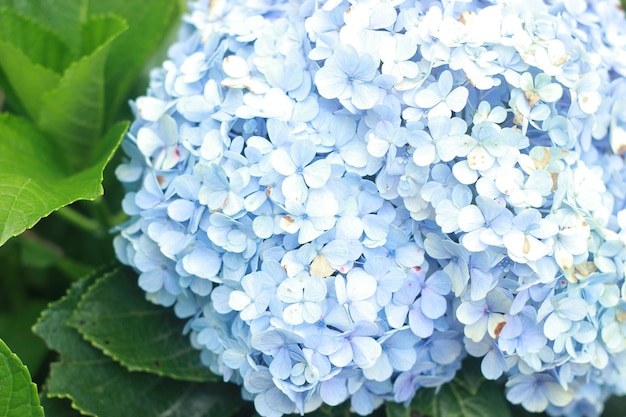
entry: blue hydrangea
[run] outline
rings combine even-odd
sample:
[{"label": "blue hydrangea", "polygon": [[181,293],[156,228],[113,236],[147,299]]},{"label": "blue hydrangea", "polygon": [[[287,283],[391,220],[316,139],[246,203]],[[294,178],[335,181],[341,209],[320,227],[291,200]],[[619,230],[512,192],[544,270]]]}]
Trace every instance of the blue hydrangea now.
[{"label": "blue hydrangea", "polygon": [[354,412],[366,416],[386,400],[408,404],[420,387],[438,387],[452,379],[466,355],[481,358],[481,371],[487,379],[504,379],[507,400],[534,412],[573,416],[599,416],[606,397],[626,392],[626,163],[626,22],[617,0],[477,0],[455,1],[387,0],[201,0],[191,3],[179,36],[162,66],[151,71],[149,92],[131,103],[136,117],[123,145],[127,158],[115,171],[128,190],[122,204],[130,219],[120,226],[114,245],[120,261],[135,268],[148,301],[171,308],[187,322],[191,345],[198,349],[202,365],[238,385],[262,416],[279,416],[349,401]]}]

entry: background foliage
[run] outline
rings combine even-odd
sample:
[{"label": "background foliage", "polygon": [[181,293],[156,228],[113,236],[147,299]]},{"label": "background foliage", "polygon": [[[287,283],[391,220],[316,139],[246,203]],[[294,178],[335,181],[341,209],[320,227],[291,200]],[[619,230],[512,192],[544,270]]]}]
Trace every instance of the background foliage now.
[{"label": "background foliage", "polygon": [[[26,0],[0,0],[0,266],[0,417],[50,416],[69,417],[84,414],[103,417],[131,415],[196,417],[207,416],[254,416],[252,404],[240,401],[240,391],[199,366],[198,356],[182,333],[182,324],[171,312],[145,302],[133,272],[114,263],[111,229],[125,218],[120,213],[121,191],[113,175],[119,156],[114,154],[132,117],[127,101],[145,91],[148,68],[161,63],[185,4],[177,0]],[[394,417],[486,417],[531,416],[522,410],[506,404],[500,385],[482,379],[477,361],[467,360],[457,378],[438,392],[422,388],[408,408],[393,403],[378,409],[376,415]],[[312,417],[351,416],[347,406],[319,408]],[[612,399],[604,416],[622,416],[626,400]]]}]

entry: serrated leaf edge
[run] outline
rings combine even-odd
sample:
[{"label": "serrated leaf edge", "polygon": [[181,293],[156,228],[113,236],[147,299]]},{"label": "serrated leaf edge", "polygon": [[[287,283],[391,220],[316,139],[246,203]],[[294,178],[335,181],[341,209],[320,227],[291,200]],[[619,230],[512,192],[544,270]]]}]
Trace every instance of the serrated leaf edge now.
[{"label": "serrated leaf edge", "polygon": [[[182,377],[178,375],[167,373],[154,368],[137,366],[130,363],[122,359],[95,338],[91,337],[82,329],[80,325],[72,322],[72,316],[68,320],[67,325],[77,330],[81,337],[92,346],[102,352],[106,356],[122,366],[130,372],[142,372],[156,375],[184,382],[194,382],[198,383],[217,382],[200,378],[186,377]],[[104,281],[109,276],[123,269],[122,265],[96,279],[82,294],[80,299],[77,304],[77,310],[90,291],[102,281]],[[182,353],[197,351],[190,344],[186,351],[180,352]],[[168,311],[163,309],[164,315]],[[72,315],[73,317],[76,313],[76,309]]]},{"label": "serrated leaf edge", "polygon": [[[41,98],[42,105],[40,112],[35,121],[36,125],[43,129],[47,120],[44,113],[52,99],[61,89],[71,85],[70,79],[72,73],[76,72],[81,65],[86,65],[85,63],[99,54],[104,53],[109,54],[106,50],[110,47],[114,40],[116,39],[129,28],[128,23],[125,19],[112,13],[107,13],[89,17],[88,21],[94,19],[106,19],[110,18],[116,20],[121,23],[119,30],[115,31],[106,38],[101,44],[88,54],[82,56],[77,60],[73,61],[64,71],[59,82],[55,88],[45,92]],[[102,93],[102,101],[103,114],[98,115],[100,127],[99,138],[100,140],[107,132],[101,132],[107,119],[106,108],[106,97],[105,93],[106,79],[105,72],[107,55],[105,56],[102,68],[100,92]],[[90,168],[84,166],[78,169],[79,173]],[[51,139],[58,143],[59,140],[52,135]],[[90,149],[93,152],[95,146]]]},{"label": "serrated leaf edge", "polygon": [[63,296],[56,300],[48,303],[46,307],[41,313],[33,326],[31,326],[31,331],[38,336],[45,342],[49,349],[56,351],[60,354],[62,360],[62,352],[57,351],[55,348],[51,347],[47,340],[42,335],[38,333],[37,328],[46,317],[48,317],[53,307],[65,301],[71,295],[72,291],[76,291],[78,287],[82,286],[86,284],[85,291],[86,291],[96,282],[87,283],[87,281],[95,279],[95,277],[110,268],[112,264],[108,264],[97,268],[96,268],[91,272],[87,274],[83,277],[72,283]]},{"label": "serrated leaf edge", "polygon": [[[71,52],[72,50],[65,40],[54,30],[48,26],[30,16],[18,11],[13,8],[5,6],[0,6],[0,14],[6,11],[13,14],[18,17],[27,21],[31,24],[38,27],[48,34],[55,37],[55,40],[62,44],[66,48],[68,52]],[[56,71],[41,64],[33,62],[33,65],[36,65],[48,70],[60,76],[62,73]],[[15,44],[4,39],[3,42],[9,43],[17,49],[21,51],[23,50],[15,45]],[[28,55],[24,53],[24,55],[28,60],[32,62],[32,61]]]},{"label": "serrated leaf edge", "polygon": [[37,394],[37,388],[36,383],[32,382],[32,378],[27,366],[23,364],[23,363],[17,354],[13,352],[5,342],[0,338],[0,347],[4,347],[9,353],[9,359],[15,361],[17,365],[23,373],[29,382],[29,399],[28,403],[32,406],[32,399],[37,397],[37,406],[41,411],[40,415],[43,416],[43,407],[39,403],[39,398]]},{"label": "serrated leaf edge", "polygon": [[[45,393],[47,394],[45,394],[47,398],[56,399],[62,399],[69,400],[71,408],[77,411],[82,415],[94,417],[98,417],[96,414],[90,413],[83,410],[78,407],[73,397],[69,394],[56,394],[48,392]],[[57,363],[59,362],[54,362]]]},{"label": "serrated leaf edge", "polygon": [[[104,193],[102,185],[104,178],[104,170],[113,157],[123,138],[129,126],[129,122],[125,121],[120,121],[112,126],[101,138],[105,137],[113,131],[117,126],[125,126],[121,134],[117,140],[115,147],[103,158],[99,161],[89,161],[93,164],[74,174],[65,175],[62,180],[66,181],[70,181],[79,179],[81,175],[84,175],[93,169],[98,168],[98,183],[91,192],[91,195],[80,196],[75,198],[67,197],[68,202],[60,206],[45,212],[40,217],[29,223],[24,227],[12,232],[5,233],[6,229],[0,226],[0,246],[13,237],[17,236],[26,230],[31,228],[41,220],[61,208],[72,204],[78,201],[93,201]],[[5,118],[12,118],[16,116],[9,117],[9,114],[4,114],[0,113],[0,119]],[[26,119],[18,118],[30,124],[32,123]],[[30,126],[36,129],[41,130],[36,126]],[[59,146],[52,142],[56,148]],[[19,200],[16,195],[15,201]]]}]

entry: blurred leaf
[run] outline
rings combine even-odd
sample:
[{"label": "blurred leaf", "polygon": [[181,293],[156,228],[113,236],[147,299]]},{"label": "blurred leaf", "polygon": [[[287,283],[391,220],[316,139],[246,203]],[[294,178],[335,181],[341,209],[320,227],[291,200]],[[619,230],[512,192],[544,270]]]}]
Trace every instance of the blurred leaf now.
[{"label": "blurred leaf", "polygon": [[61,207],[80,199],[93,199],[102,194],[102,171],[119,143],[127,127],[127,123],[120,123],[114,126],[102,140],[89,168],[74,175],[70,175],[62,154],[45,135],[25,120],[6,114],[0,114],[0,185],[0,246],[10,238],[33,226],[38,220]]},{"label": "blurred leaf", "polygon": [[24,109],[19,100],[17,94],[12,87],[2,69],[2,65],[0,63],[0,95],[2,99],[0,105],[0,112],[7,112],[5,111],[13,112],[17,114],[27,114],[27,111]]},{"label": "blurred leaf", "polygon": [[27,304],[20,309],[16,311],[8,313],[0,314],[0,338],[4,340],[20,358],[25,365],[35,374],[42,364],[44,359],[48,355],[48,350],[45,344],[42,340],[32,333],[31,328],[36,321],[40,313],[46,306],[46,302],[34,299],[29,299]]},{"label": "blurred leaf", "polygon": [[[179,1],[169,0],[152,0],[149,8],[144,1],[136,0],[89,0],[89,14],[114,13],[125,19],[128,23],[129,29],[116,39],[111,50],[106,69],[106,80],[110,88],[107,92],[107,108],[115,110],[126,104],[130,90],[144,68],[147,61],[174,25],[178,23],[181,12]],[[107,116],[115,117],[116,113],[111,113]]]},{"label": "blurred leaf", "polygon": [[110,44],[116,37],[126,29],[125,23],[122,19],[112,16],[91,17],[84,30],[88,50],[93,48],[93,44],[100,44],[92,53],[71,64],[65,72],[57,88],[44,94],[40,113],[37,122],[38,126],[54,139],[60,148],[65,154],[69,164],[74,169],[80,169],[86,166],[101,134],[104,126],[105,108],[105,75],[104,71]]},{"label": "blurred leaf", "polygon": [[32,383],[30,375],[27,368],[23,365],[21,361],[8,347],[0,338],[0,391],[2,394],[0,397],[0,417],[17,417],[44,416],[43,409],[40,405],[36,386]]},{"label": "blurred leaf", "polygon": [[[2,0],[3,4],[40,22],[44,25],[50,28],[57,28],[59,36],[70,46],[76,45],[76,41],[80,36],[81,26],[87,19],[87,0]],[[78,53],[78,48],[73,51]]]},{"label": "blurred leaf", "polygon": [[[322,404],[319,408],[314,411],[310,413],[307,413],[307,417],[357,417],[358,415],[350,412],[350,400],[336,406],[330,406],[326,404]],[[370,416],[372,417],[377,415],[381,415],[381,410],[379,409],[373,412]]]},{"label": "blurred leaf", "polygon": [[126,268],[118,267],[98,280],[83,297],[68,324],[76,328],[87,340],[132,371],[144,371],[187,381],[218,381],[222,378],[211,373],[208,368],[201,365],[199,351],[191,346],[188,338],[181,333],[185,322],[175,316],[171,310],[152,304],[145,300],[145,295],[137,285],[137,274]]},{"label": "blurred leaf", "polygon": [[481,376],[479,367],[475,366],[475,361],[466,360],[454,380],[442,386],[437,393],[435,389],[427,388],[421,388],[417,390],[416,395],[407,409],[401,404],[391,402],[387,403],[387,417],[413,417],[417,416],[440,417],[510,417],[511,413],[504,397],[503,388],[495,382],[486,380]]},{"label": "blurred leaf", "polygon": [[605,405],[605,409],[601,416],[605,417],[611,417],[622,416],[626,415],[626,397],[611,397]]},{"label": "blurred leaf", "polygon": [[[513,417],[548,417],[546,413],[538,413],[532,412],[532,413],[526,410],[520,405],[509,405],[511,412]],[[615,415],[610,415],[606,417],[615,417]]]},{"label": "blurred leaf", "polygon": [[233,415],[240,405],[238,388],[230,384],[217,384],[176,381],[168,378],[141,372],[130,372],[84,340],[77,330],[65,324],[73,313],[81,297],[99,276],[96,275],[74,283],[65,297],[51,305],[43,314],[33,330],[44,339],[50,348],[60,351],[62,361],[51,365],[51,375],[47,382],[48,396],[71,399],[73,407],[85,414],[95,415],[104,417],[113,416],[189,417],[217,416],[226,417]]},{"label": "blurred leaf", "polygon": [[0,7],[0,39],[13,45],[24,53],[27,58],[33,63],[49,69],[59,74],[68,66],[72,59],[70,52],[66,43],[53,31],[38,22],[27,16],[5,7]]},{"label": "blurred leaf", "polygon": [[68,57],[67,48],[55,34],[37,23],[6,8],[0,8],[0,64],[6,81],[2,82],[10,93],[9,100],[16,100],[20,102],[11,104],[23,107],[34,120],[39,114],[42,94],[55,88],[61,79],[60,73],[64,68],[63,57]]},{"label": "blurred leaf", "polygon": [[26,267],[37,268],[46,268],[51,267],[59,263],[63,256],[62,249],[50,242],[44,240],[33,232],[26,231],[16,239],[20,247],[20,264]]},{"label": "blurred leaf", "polygon": [[128,30],[114,41],[106,65],[107,92],[106,97],[106,125],[115,119],[121,106],[125,106],[131,89],[139,76],[145,69],[145,64],[179,19],[180,13],[186,2],[171,0],[153,0],[148,8],[143,0],[2,0],[2,4],[36,21],[57,33],[57,37],[64,41],[74,56],[78,56],[87,49],[81,40],[85,33],[83,26],[91,17],[106,14],[114,14],[128,21]]}]

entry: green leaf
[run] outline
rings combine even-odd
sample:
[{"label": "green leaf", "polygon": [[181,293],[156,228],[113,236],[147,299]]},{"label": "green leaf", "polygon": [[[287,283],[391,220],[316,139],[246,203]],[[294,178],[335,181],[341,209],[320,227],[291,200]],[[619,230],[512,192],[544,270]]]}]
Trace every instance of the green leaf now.
[{"label": "green leaf", "polygon": [[120,267],[100,278],[83,297],[68,324],[75,327],[90,342],[129,369],[135,371],[144,371],[188,381],[217,381],[221,378],[213,374],[205,367],[201,365],[199,351],[191,347],[188,337],[182,335],[184,322],[176,317],[171,310],[149,303],[137,285],[137,275],[132,270]]},{"label": "green leaf", "polygon": [[17,417],[44,416],[43,409],[40,405],[36,386],[31,382],[31,378],[27,368],[23,365],[21,361],[8,347],[0,338],[0,394],[0,417]]},{"label": "green leaf", "polygon": [[612,397],[606,402],[604,411],[602,414],[603,417],[612,417],[624,415],[624,411],[626,410],[626,397]]},{"label": "green leaf", "polygon": [[4,340],[20,358],[25,365],[36,374],[48,353],[48,350],[42,340],[32,333],[30,329],[37,319],[40,313],[46,306],[45,301],[29,298],[27,304],[18,310],[8,313],[0,314],[0,339]]},{"label": "green leaf", "polygon": [[107,124],[114,120],[121,106],[125,106],[131,89],[142,72],[147,72],[146,63],[174,26],[180,22],[179,18],[184,1],[153,0],[148,8],[143,0],[1,0],[3,4],[57,32],[57,37],[62,39],[76,58],[86,51],[83,39],[85,33],[83,26],[91,17],[106,14],[115,14],[128,22],[128,30],[114,41],[106,65],[107,94],[105,98],[107,111],[105,120]]},{"label": "green leaf", "polygon": [[69,398],[72,402],[72,406],[85,414],[105,417],[112,416],[191,417],[217,416],[224,417],[232,416],[240,406],[240,399],[239,389],[231,384],[218,384],[177,381],[172,379],[142,372],[130,372],[84,340],[75,328],[66,325],[67,321],[72,315],[81,297],[98,277],[93,276],[73,284],[66,296],[53,304],[44,313],[34,328],[35,332],[46,340],[48,346],[60,352],[62,361],[51,365],[51,372],[47,384],[48,396],[59,398]]},{"label": "green leaf", "polygon": [[[38,21],[49,28],[56,28],[60,37],[70,46],[75,45],[76,40],[79,39],[81,26],[87,19],[87,0],[2,0],[2,3],[8,7],[13,9]],[[78,52],[77,48],[74,52]]]},{"label": "green leaf", "polygon": [[108,117],[116,117],[116,111],[121,105],[125,105],[131,88],[145,67],[147,61],[174,25],[179,23],[179,17],[181,13],[179,1],[169,0],[152,0],[147,8],[145,1],[137,0],[89,0],[89,14],[108,13],[114,13],[125,19],[128,23],[129,29],[116,39],[110,53],[106,68],[106,79],[111,93],[107,98],[107,108],[114,110]]},{"label": "green leaf", "polygon": [[[69,64],[72,58],[68,47],[62,39],[54,32],[45,26],[29,17],[14,11],[5,7],[0,7],[0,40],[10,43],[23,52],[32,63],[40,65],[60,74]],[[6,57],[2,57],[3,62]]]},{"label": "green leaf", "polygon": [[39,115],[42,95],[56,87],[61,79],[61,73],[68,63],[65,58],[69,57],[67,48],[55,34],[31,19],[17,14],[7,8],[0,8],[0,66],[7,84],[5,88],[13,93],[7,98],[16,100],[20,103],[9,103],[16,107],[23,107],[31,118],[35,119]]},{"label": "green leaf", "polygon": [[85,170],[73,175],[64,161],[64,156],[44,134],[25,120],[6,114],[0,114],[0,246],[10,238],[33,226],[38,220],[61,207],[81,199],[92,200],[102,194],[102,175],[103,169],[121,140],[128,123],[120,123],[112,127],[100,144],[91,161],[85,158],[91,165]]},{"label": "green leaf", "polygon": [[16,241],[20,247],[20,264],[25,267],[36,268],[40,269],[49,268],[59,263],[63,256],[62,248],[50,242],[45,240],[39,236],[33,233],[26,232],[17,237]]},{"label": "green leaf", "polygon": [[388,417],[411,417],[415,416],[442,417],[510,417],[511,413],[503,393],[503,387],[492,381],[485,380],[480,373],[480,369],[477,361],[466,360],[454,380],[442,386],[437,393],[435,389],[421,388],[417,390],[416,395],[407,409],[401,404],[389,402],[386,407]]},{"label": "green leaf", "polygon": [[[330,406],[326,404],[322,404],[319,408],[312,412],[307,414],[307,417],[357,417],[357,414],[351,413],[350,410],[350,401],[348,400],[341,404],[334,406]],[[369,416],[372,417],[380,414],[380,409],[373,411],[373,413]]]},{"label": "green leaf", "polygon": [[91,17],[84,29],[86,49],[92,49],[94,44],[99,43],[98,47],[90,54],[71,64],[64,73],[57,88],[44,94],[37,125],[54,140],[67,157],[69,165],[74,169],[84,168],[103,130],[105,113],[105,66],[111,42],[127,28],[123,19],[113,16]]}]

